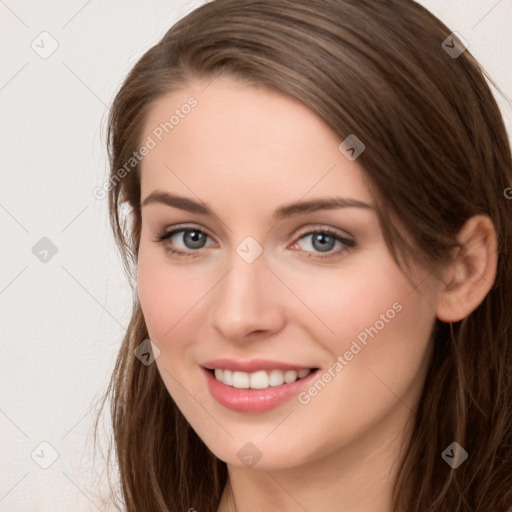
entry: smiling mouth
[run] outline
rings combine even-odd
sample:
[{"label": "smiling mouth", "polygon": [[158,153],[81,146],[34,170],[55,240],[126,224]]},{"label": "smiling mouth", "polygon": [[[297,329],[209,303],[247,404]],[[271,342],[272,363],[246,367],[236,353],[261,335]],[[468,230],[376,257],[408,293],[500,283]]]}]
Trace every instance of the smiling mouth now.
[{"label": "smiling mouth", "polygon": [[225,369],[207,369],[214,376],[216,380],[228,386],[239,389],[256,389],[260,390],[292,383],[308,376],[317,370],[317,368],[294,370],[282,370],[278,369],[268,370],[262,370],[250,373],[239,371],[233,371]]}]

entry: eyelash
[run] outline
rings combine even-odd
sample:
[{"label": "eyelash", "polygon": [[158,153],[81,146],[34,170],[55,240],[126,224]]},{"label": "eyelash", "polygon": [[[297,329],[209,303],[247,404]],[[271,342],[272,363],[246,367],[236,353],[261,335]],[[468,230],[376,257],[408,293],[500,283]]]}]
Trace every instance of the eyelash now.
[{"label": "eyelash", "polygon": [[[307,257],[319,260],[324,260],[336,257],[342,253],[357,246],[354,240],[342,237],[335,230],[328,228],[318,228],[303,233],[298,236],[297,241],[306,236],[319,233],[328,235],[336,241],[340,242],[345,246],[337,251],[330,252],[327,256],[320,256],[314,255],[309,251],[303,251],[308,253]],[[193,227],[181,228],[168,231],[165,230],[158,234],[156,239],[152,241],[159,243],[163,243],[170,238],[180,232],[189,232],[194,231],[205,235],[210,238],[212,238],[205,231]],[[179,257],[198,257],[193,253],[199,250],[190,250],[193,252],[187,252],[175,249],[169,246],[164,245],[164,249],[168,252]],[[313,253],[317,255],[322,253]]]}]

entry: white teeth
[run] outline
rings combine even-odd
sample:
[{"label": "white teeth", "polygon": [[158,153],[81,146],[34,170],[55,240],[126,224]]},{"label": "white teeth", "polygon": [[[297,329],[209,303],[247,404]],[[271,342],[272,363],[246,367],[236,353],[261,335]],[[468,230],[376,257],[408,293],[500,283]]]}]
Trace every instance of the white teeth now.
[{"label": "white teeth", "polygon": [[269,378],[269,382],[270,386],[278,386],[283,384],[284,382],[284,373],[280,370],[272,370],[270,373]]},{"label": "white teeth", "polygon": [[236,388],[240,388],[242,389],[249,388],[250,380],[250,376],[248,373],[244,372],[234,371],[236,372],[233,372],[232,382],[232,386]]},{"label": "white teeth", "polygon": [[287,383],[291,383],[298,379],[297,378],[298,376],[296,371],[292,370],[288,370],[284,375],[284,381]]},{"label": "white teeth", "polygon": [[223,382],[228,385],[233,385],[233,372],[230,370],[224,370],[223,373],[223,378],[222,382]]},{"label": "white teeth", "polygon": [[266,371],[258,371],[250,374],[250,388],[257,389],[264,389],[269,387],[269,377]]},{"label": "white teeth", "polygon": [[279,386],[285,383],[291,383],[301,378],[305,377],[311,373],[311,369],[305,369],[297,371],[293,370],[289,370],[285,371],[277,369],[272,370],[269,372],[263,370],[251,373],[218,369],[214,369],[215,378],[219,381],[239,389],[265,389],[271,386]]}]

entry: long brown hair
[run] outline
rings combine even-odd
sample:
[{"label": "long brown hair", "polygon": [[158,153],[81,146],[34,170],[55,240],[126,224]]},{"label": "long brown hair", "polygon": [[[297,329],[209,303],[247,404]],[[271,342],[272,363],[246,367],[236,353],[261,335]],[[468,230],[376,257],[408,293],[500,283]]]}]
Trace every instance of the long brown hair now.
[{"label": "long brown hair", "polygon": [[[139,163],[126,164],[143,143],[141,131],[148,112],[158,99],[196,79],[213,80],[221,73],[296,99],[316,113],[343,139],[353,132],[367,147],[358,160],[375,192],[381,226],[390,251],[435,267],[449,260],[459,229],[472,215],[485,214],[493,220],[498,240],[498,264],[495,284],[479,307],[461,321],[451,325],[438,321],[432,334],[432,355],[424,389],[415,414],[412,438],[405,448],[393,492],[393,510],[401,512],[504,512],[512,508],[512,263],[512,203],[504,193],[512,183],[512,154],[504,123],[483,69],[467,49],[456,57],[441,46],[452,31],[423,7],[410,0],[216,0],[199,7],[176,23],[155,46],[143,55],[126,78],[113,103],[108,126],[108,145],[111,168],[107,189],[111,224],[129,277],[134,286],[141,226]],[[227,465],[215,457],[198,437],[170,397],[154,364],[146,366],[134,357],[134,349],[149,336],[135,289],[132,315],[105,398],[110,397],[115,452],[120,476],[121,499],[127,512],[216,510],[227,479]],[[469,453],[469,460],[455,470],[442,459],[441,452],[455,440]],[[413,243],[409,245],[403,233],[411,235]]]}]

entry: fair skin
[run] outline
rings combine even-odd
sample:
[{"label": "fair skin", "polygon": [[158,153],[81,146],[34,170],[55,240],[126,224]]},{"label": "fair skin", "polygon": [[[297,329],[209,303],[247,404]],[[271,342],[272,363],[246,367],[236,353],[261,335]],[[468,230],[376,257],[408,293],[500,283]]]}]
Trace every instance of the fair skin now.
[{"label": "fair skin", "polygon": [[[302,104],[277,94],[220,76],[204,90],[206,83],[193,82],[157,101],[147,117],[143,139],[192,95],[199,104],[142,160],[141,202],[157,189],[207,204],[215,215],[189,212],[154,201],[142,207],[142,228],[138,261],[138,292],[150,337],[161,352],[155,363],[170,394],[197,434],[215,455],[228,464],[229,478],[218,512],[236,510],[240,512],[266,510],[299,511],[390,512],[390,493],[401,450],[411,431],[407,422],[418,402],[427,369],[431,330],[437,318],[450,323],[465,317],[483,300],[495,278],[496,258],[495,234],[490,220],[481,216],[470,219],[459,235],[465,248],[439,278],[418,265],[409,278],[399,269],[385,243],[359,161],[350,161],[337,149],[342,139]],[[218,402],[210,393],[200,364],[222,356],[244,361],[258,358],[277,360],[327,371],[364,329],[374,325],[395,304],[402,306],[330,382],[305,405],[295,397],[273,409],[258,414],[233,411]],[[370,208],[349,207],[306,212],[274,221],[271,214],[283,204],[340,196],[369,204]],[[333,241],[331,251],[321,252],[310,231],[327,227],[356,244],[352,247]],[[181,228],[206,232],[204,246],[197,249],[183,231],[160,243],[153,242],[162,231]],[[235,249],[250,235],[264,251],[250,264]],[[236,454],[250,441],[262,455],[254,466],[244,465]],[[193,255],[181,258],[165,251],[165,245]]]}]

